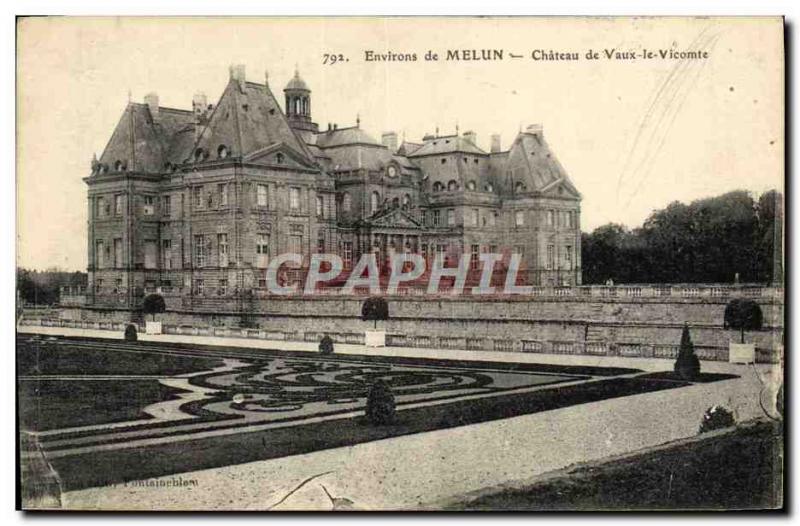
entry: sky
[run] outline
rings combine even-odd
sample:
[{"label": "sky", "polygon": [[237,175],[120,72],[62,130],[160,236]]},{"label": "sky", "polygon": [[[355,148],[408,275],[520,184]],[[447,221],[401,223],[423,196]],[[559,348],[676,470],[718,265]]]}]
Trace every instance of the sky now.
[{"label": "sky", "polygon": [[[394,131],[412,141],[438,129],[441,134],[475,130],[479,145],[488,151],[490,135],[498,132],[506,149],[521,127],[541,123],[545,137],[582,196],[582,229],[586,232],[611,221],[635,228],[653,211],[677,200],[685,202],[741,188],[757,194],[772,188],[784,189],[784,85],[782,21],[778,19],[737,19],[429,18],[303,18],[54,18],[22,18],[17,27],[17,261],[22,267],[86,270],[87,197],[85,183],[93,153],[99,157],[129,99],[140,103],[148,92],[157,92],[162,106],[190,109],[193,93],[202,91],[215,103],[226,85],[231,64],[245,64],[248,79],[262,83],[266,76],[279,101],[296,66],[312,91],[311,114],[322,130],[329,122],[348,127],[360,117],[361,126],[378,140],[383,131]],[[707,51],[708,59],[606,60],[603,54],[610,49],[641,54],[644,50]],[[503,61],[445,61],[447,50],[501,49]],[[417,54],[417,62],[366,62],[365,51]],[[532,61],[533,50],[579,53],[578,61]],[[347,60],[324,65],[324,54],[343,55]],[[423,60],[429,50],[440,55],[439,61]],[[598,59],[586,60],[589,50],[600,54]]]}]

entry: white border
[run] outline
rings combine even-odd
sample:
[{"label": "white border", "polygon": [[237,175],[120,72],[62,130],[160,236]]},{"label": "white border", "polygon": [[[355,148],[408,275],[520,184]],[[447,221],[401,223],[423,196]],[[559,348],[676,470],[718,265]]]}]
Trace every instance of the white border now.
[{"label": "white border", "polygon": [[[59,14],[64,15],[214,15],[221,16],[244,15],[301,15],[305,16],[386,15],[639,15],[647,16],[666,15],[785,15],[793,35],[787,54],[789,71],[797,72],[797,24],[800,17],[800,2],[775,0],[730,0],[724,1],[696,0],[667,0],[650,2],[598,0],[563,0],[541,4],[503,0],[476,2],[462,0],[456,3],[407,0],[382,3],[347,0],[286,1],[279,3],[257,2],[238,0],[195,0],[188,2],[173,0],[141,0],[115,3],[97,0],[54,2],[35,0],[27,2],[14,1],[3,3],[0,27],[2,48],[1,91],[4,111],[0,137],[1,159],[5,168],[0,189],[1,209],[7,214],[0,228],[3,246],[6,250],[1,260],[4,279],[0,285],[0,293],[5,300],[2,305],[2,354],[3,385],[2,456],[3,466],[1,516],[3,524],[14,524],[33,519],[38,523],[54,523],[62,521],[144,521],[156,525],[178,521],[229,522],[232,516],[204,517],[186,515],[116,516],[52,515],[31,517],[13,511],[15,495],[14,446],[16,431],[14,419],[14,336],[15,216],[15,114],[15,15]],[[258,515],[236,516],[235,520],[282,522],[286,521],[310,523],[319,520],[354,521],[413,521],[418,524],[439,521],[495,521],[499,516],[412,516],[403,514],[392,516],[265,516]],[[576,522],[588,519],[607,521],[623,521],[641,520],[641,516],[516,516],[507,515],[500,518],[515,521]],[[741,517],[726,514],[718,516],[647,516],[652,520],[678,520],[685,524],[705,524],[709,521],[762,520],[767,517]],[[791,214],[787,231],[793,234],[797,229],[796,214]],[[787,151],[798,151],[798,135],[792,134],[792,143],[787,145]],[[793,187],[787,197],[793,204],[796,194]],[[791,322],[794,327],[800,315],[795,310]],[[793,289],[787,297],[793,303],[796,298]],[[793,250],[785,259],[793,262]],[[793,407],[794,396],[787,405]]]}]

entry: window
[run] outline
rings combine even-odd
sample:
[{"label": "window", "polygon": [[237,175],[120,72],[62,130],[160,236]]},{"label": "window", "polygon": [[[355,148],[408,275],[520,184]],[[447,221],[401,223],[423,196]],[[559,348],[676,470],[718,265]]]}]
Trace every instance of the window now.
[{"label": "window", "polygon": [[144,201],[143,210],[144,215],[154,215],[154,196],[150,195],[143,196]]},{"label": "window", "polygon": [[433,188],[432,186],[434,192],[440,192],[444,189],[443,184],[437,181],[433,184]]},{"label": "window", "polygon": [[440,162],[442,163],[440,164],[446,164],[446,158],[442,158]]},{"label": "window", "polygon": [[523,226],[524,224],[524,211],[516,211],[515,214],[515,226]]},{"label": "window", "polygon": [[436,245],[436,253],[440,255],[444,255],[446,252],[446,245],[442,243],[440,243]]},{"label": "window", "polygon": [[115,278],[115,283],[114,292],[117,293],[122,292],[123,285],[123,281],[122,278],[117,278],[116,280]]},{"label": "window", "polygon": [[400,201],[398,197],[394,197],[392,200],[392,208],[394,209],[399,208],[400,204]]},{"label": "window", "polygon": [[380,194],[377,192],[372,192],[371,197],[371,205],[370,209],[373,214],[377,212],[378,210],[380,199]]},{"label": "window", "polygon": [[268,186],[264,184],[257,184],[257,206],[262,207],[268,207]]},{"label": "window", "polygon": [[571,211],[567,212],[568,216],[567,215],[568,227],[571,228],[575,228],[576,226],[576,215],[574,211]]},{"label": "window", "polygon": [[493,211],[492,212],[488,214],[488,222],[489,226],[493,227],[496,225],[497,213],[498,212]]},{"label": "window", "polygon": [[402,201],[402,205],[403,209],[405,209],[409,207],[410,203],[410,198],[409,194],[404,194]]},{"label": "window", "polygon": [[352,265],[353,257],[353,243],[349,241],[345,241],[342,245],[343,249],[342,251],[343,263],[345,269],[350,269]]},{"label": "window", "polygon": [[439,210],[435,210],[431,213],[433,213],[433,226],[440,226],[441,224],[441,211]]},{"label": "window", "polygon": [[476,185],[474,181],[469,181],[467,184],[467,189],[471,191],[474,191],[476,187]]},{"label": "window", "polygon": [[303,254],[302,246],[303,247],[303,235],[289,235],[289,249],[290,253],[297,254]]},{"label": "window", "polygon": [[497,252],[497,245],[490,245],[489,248],[489,253],[496,254]]},{"label": "window", "polygon": [[471,210],[470,219],[470,226],[477,227],[478,225],[479,209],[473,209]]},{"label": "window", "polygon": [[162,197],[162,213],[164,217],[170,217],[171,215],[171,197],[168,195],[166,195]]},{"label": "window", "polygon": [[447,185],[448,192],[449,191],[456,191],[458,188],[458,183],[454,180],[450,180]]},{"label": "window", "polygon": [[263,289],[267,287],[266,272],[266,271],[259,273],[257,283],[257,288]]},{"label": "window", "polygon": [[95,247],[95,264],[96,268],[101,269],[105,267],[105,263],[104,256],[105,252],[104,247],[104,241],[97,239]]},{"label": "window", "polygon": [[228,206],[228,185],[225,183],[221,183],[217,185],[218,200],[219,206],[223,207]]},{"label": "window", "polygon": [[325,239],[323,230],[318,232],[317,249],[317,253],[321,253],[319,254],[325,253]]},{"label": "window", "polygon": [[480,261],[479,259],[480,247],[476,244],[471,245],[470,268],[472,270],[478,270]]},{"label": "window", "polygon": [[323,197],[318,195],[317,197],[316,195],[316,213],[317,217],[323,217],[324,211],[324,201]]},{"label": "window", "polygon": [[455,226],[456,222],[455,221],[455,210],[453,209],[448,209],[447,212],[447,225],[450,226]]},{"label": "window", "polygon": [[193,203],[195,208],[199,209],[203,208],[202,195],[202,186],[195,186],[193,189]]},{"label": "window", "polygon": [[144,245],[144,265],[145,269],[157,269],[157,246],[155,240],[145,240]]},{"label": "window", "polygon": [[547,246],[547,254],[546,269],[551,270],[555,267],[555,246],[551,244]]},{"label": "window", "polygon": [[168,270],[172,268],[172,249],[171,240],[167,239],[162,240],[162,267]]},{"label": "window", "polygon": [[123,247],[121,238],[116,238],[113,240],[114,258],[113,266],[116,268],[121,268],[123,265],[123,251],[122,247]]},{"label": "window", "polygon": [[256,237],[256,266],[259,268],[266,268],[267,266],[269,255],[269,242],[270,238],[269,234],[263,233],[259,233]]},{"label": "window", "polygon": [[217,233],[218,257],[218,267],[227,267],[229,264],[229,252],[228,237],[227,233]]},{"label": "window", "polygon": [[566,247],[565,245],[565,254],[564,252],[565,260],[565,268],[568,270],[572,270],[573,266],[573,259],[572,246],[567,245]]},{"label": "window", "polygon": [[281,153],[277,153],[276,156],[276,160],[277,164],[283,164],[284,162],[284,155]]},{"label": "window", "polygon": [[197,268],[201,268],[205,266],[206,262],[206,241],[204,235],[194,235],[194,243],[195,265]]},{"label": "window", "polygon": [[105,199],[102,197],[98,197],[96,200],[96,204],[95,217],[100,218],[106,215],[106,211],[105,207],[106,207]]},{"label": "window", "polygon": [[290,209],[295,210],[300,209],[300,189],[296,187],[289,187],[289,199]]},{"label": "window", "polygon": [[195,283],[194,289],[196,295],[203,295],[205,291],[204,284],[204,280],[202,279],[196,279],[194,283]]},{"label": "window", "polygon": [[115,215],[122,215],[123,211],[123,196],[121,195],[115,195],[114,198],[114,211]]},{"label": "window", "polygon": [[219,279],[218,284],[218,294],[221,295],[227,295],[228,291],[228,280],[226,279]]},{"label": "window", "polygon": [[224,145],[220,145],[218,148],[218,158],[221,159],[227,158],[229,154],[227,147]]},{"label": "window", "polygon": [[552,227],[554,222],[554,212],[553,210],[549,210],[547,211],[547,215],[546,222],[547,226]]},{"label": "window", "polygon": [[493,190],[493,186],[490,184],[486,184],[485,187],[485,191],[490,192],[494,191]]},{"label": "window", "polygon": [[351,202],[351,198],[350,194],[346,192],[343,195],[342,203],[342,207],[343,211],[348,212],[350,212],[352,204]]},{"label": "window", "polygon": [[525,185],[521,182],[519,181],[515,183],[515,191],[518,192],[524,191],[526,189]]}]

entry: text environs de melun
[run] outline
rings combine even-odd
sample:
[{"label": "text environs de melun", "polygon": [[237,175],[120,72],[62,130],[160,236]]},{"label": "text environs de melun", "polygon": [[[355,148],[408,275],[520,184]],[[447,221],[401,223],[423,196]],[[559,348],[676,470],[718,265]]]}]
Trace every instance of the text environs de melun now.
[{"label": "text environs de melun", "polygon": [[[617,48],[604,48],[600,49],[590,49],[584,52],[547,49],[533,49],[527,56],[534,61],[577,61],[582,59],[589,60],[650,60],[654,59],[671,60],[694,59],[707,59],[709,55],[708,51],[700,50],[654,49],[625,50]],[[366,62],[413,62],[423,59],[427,61],[499,61],[524,58],[525,55],[512,53],[502,49],[490,49],[449,49],[442,53],[430,51],[423,54],[413,52],[403,53],[390,51],[382,52],[367,50],[363,53]]]}]

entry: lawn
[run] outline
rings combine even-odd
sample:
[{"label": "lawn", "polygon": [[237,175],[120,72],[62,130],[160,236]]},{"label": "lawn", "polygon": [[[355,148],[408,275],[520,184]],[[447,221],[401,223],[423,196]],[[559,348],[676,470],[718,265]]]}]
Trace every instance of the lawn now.
[{"label": "lawn", "polygon": [[77,342],[65,339],[52,341],[44,340],[33,340],[29,337],[17,337],[17,374],[21,376],[44,375],[151,375],[171,376],[206,370],[222,365],[221,359],[190,356],[178,356],[169,354],[122,350],[111,344],[102,349],[77,348]]},{"label": "lawn", "polygon": [[755,509],[775,508],[781,506],[783,431],[781,426],[765,421],[741,427],[732,432],[691,441],[682,441],[672,446],[618,460],[594,463],[565,471],[544,481],[521,488],[501,490],[451,506],[450,510],[655,510],[671,509],[694,510]]},{"label": "lawn", "polygon": [[149,417],[140,410],[153,403],[174,398],[181,390],[162,385],[156,380],[112,380],[80,381],[41,379],[19,380],[18,387],[19,402],[18,406],[19,424],[21,429],[31,431],[40,431],[105,423],[120,422]]}]

